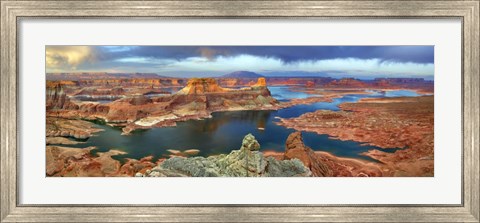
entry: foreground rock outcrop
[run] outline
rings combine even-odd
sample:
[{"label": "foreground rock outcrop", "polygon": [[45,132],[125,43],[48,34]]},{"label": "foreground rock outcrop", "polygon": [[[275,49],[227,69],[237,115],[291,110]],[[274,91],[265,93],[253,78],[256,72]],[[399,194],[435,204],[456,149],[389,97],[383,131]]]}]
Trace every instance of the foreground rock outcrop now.
[{"label": "foreground rock outcrop", "polygon": [[143,173],[157,165],[152,162],[153,156],[146,157],[139,160],[133,159],[127,159],[123,165],[117,160],[111,157],[113,156],[126,154],[127,153],[117,150],[110,150],[106,152],[97,152],[96,154],[92,154],[96,147],[78,148],[72,148],[60,146],[46,146],[46,175],[54,177],[97,177],[134,176],[135,173],[139,172]]},{"label": "foreground rock outcrop", "polygon": [[154,177],[173,176],[215,177],[303,177],[312,175],[311,171],[299,160],[294,158],[290,160],[277,160],[272,157],[265,157],[263,153],[259,152],[260,146],[253,135],[249,134],[243,140],[240,150],[235,150],[226,155],[211,156],[206,158],[202,157],[193,157],[189,158],[179,157],[174,157],[166,160],[159,165],[146,172],[145,174],[137,173],[136,176]]},{"label": "foreground rock outcrop", "polygon": [[69,137],[77,139],[86,139],[90,137],[97,132],[104,131],[101,129],[97,128],[90,122],[82,120],[72,120],[59,118],[47,117],[46,120],[46,135],[47,139],[51,137]]},{"label": "foreground rock outcrop", "polygon": [[332,172],[329,167],[320,161],[317,157],[313,150],[304,144],[301,132],[294,132],[289,135],[286,141],[286,149],[283,160],[299,159],[307,167],[312,171],[313,176],[320,177],[332,176]]},{"label": "foreground rock outcrop", "polygon": [[125,154],[125,153],[114,149],[104,153],[97,153],[96,158],[89,153],[96,147],[80,148],[73,148],[54,146],[46,146],[46,175],[49,176],[76,177],[93,177],[112,176],[116,176],[121,165],[120,162],[111,157],[115,155]]}]

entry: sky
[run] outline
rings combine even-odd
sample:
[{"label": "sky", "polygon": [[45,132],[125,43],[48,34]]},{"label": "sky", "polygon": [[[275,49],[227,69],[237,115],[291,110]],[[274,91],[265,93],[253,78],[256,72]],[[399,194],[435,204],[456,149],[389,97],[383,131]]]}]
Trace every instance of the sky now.
[{"label": "sky", "polygon": [[181,77],[214,77],[236,71],[251,71],[267,76],[327,76],[336,78],[351,77],[362,79],[369,79],[379,77],[420,77],[433,80],[434,70],[434,46],[46,46],[46,73],[55,73],[99,72],[120,73],[155,73],[162,76]]}]

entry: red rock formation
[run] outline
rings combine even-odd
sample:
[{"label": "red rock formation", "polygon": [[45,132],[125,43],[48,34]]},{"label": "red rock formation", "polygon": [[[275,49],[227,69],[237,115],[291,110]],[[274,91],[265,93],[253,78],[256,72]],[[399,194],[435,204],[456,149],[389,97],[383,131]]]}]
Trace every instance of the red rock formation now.
[{"label": "red rock formation", "polygon": [[126,163],[122,165],[119,161],[112,158],[112,156],[126,154],[124,151],[112,150],[105,152],[99,152],[95,155],[92,155],[91,151],[96,147],[78,148],[74,148],[55,146],[46,146],[46,176],[63,177],[98,177],[129,176],[134,176],[135,173],[144,173],[158,165],[152,162],[153,157],[151,156],[145,157],[139,160],[133,159],[127,159]]},{"label": "red rock formation", "polygon": [[93,134],[97,132],[104,131],[101,129],[95,128],[92,123],[86,121],[80,120],[73,120],[63,119],[48,117],[46,120],[46,137],[70,137],[78,139],[85,139],[89,138]]},{"label": "red rock formation", "polygon": [[93,157],[90,152],[92,150],[96,147],[80,148],[73,148],[53,146],[46,146],[46,172],[47,176],[77,177],[93,177],[116,176],[120,167],[120,162],[110,157],[114,155],[124,154],[124,152],[113,150],[103,153],[97,153],[98,157]]},{"label": "red rock formation", "polygon": [[307,87],[312,88],[310,87],[315,87],[315,83],[312,81],[306,81],[308,82],[304,85]]},{"label": "red rock formation", "polygon": [[114,96],[123,95],[125,94],[125,92],[123,88],[119,87],[104,89],[100,89],[97,87],[86,87],[82,89],[74,94],[75,95],[86,95],[91,96],[106,95],[110,95]]},{"label": "red rock formation", "polygon": [[256,87],[265,87],[267,86],[266,81],[267,80],[263,77],[259,77],[261,78],[258,78],[257,83],[253,86]]},{"label": "red rock formation", "polygon": [[352,78],[343,78],[339,80],[334,80],[326,85],[326,86],[331,87],[358,87],[360,88],[367,87],[367,84],[359,80]]},{"label": "red rock formation", "polygon": [[78,106],[71,102],[67,95],[66,94],[61,83],[57,82],[47,82],[46,89],[46,109],[48,110],[61,109],[68,109],[72,108],[74,109],[78,108]]},{"label": "red rock formation", "polygon": [[389,87],[391,86],[389,82],[387,80],[381,79],[383,80],[379,80],[374,83],[375,86],[382,87]]},{"label": "red rock formation", "polygon": [[313,176],[322,177],[328,176],[332,176],[332,172],[329,167],[320,161],[317,157],[313,150],[305,145],[304,144],[301,132],[294,132],[289,135],[286,141],[286,150],[283,159],[288,160],[296,158],[300,160],[307,167],[312,171]]},{"label": "red rock formation", "polygon": [[192,95],[210,93],[219,93],[228,91],[228,89],[225,89],[221,87],[217,84],[216,80],[212,78],[192,78],[187,82],[187,86],[182,89],[177,93],[179,94],[183,94]]},{"label": "red rock formation", "polygon": [[123,176],[134,176],[136,172],[137,173],[139,172],[143,174],[147,171],[151,169],[156,166],[156,164],[152,162],[153,158],[153,156],[148,156],[139,160],[127,158],[127,162],[123,165],[120,167],[118,175]]},{"label": "red rock formation", "polygon": [[152,101],[150,98],[149,98],[143,95],[137,95],[129,98],[123,99],[121,100],[123,101],[127,101],[129,104],[134,105],[145,105],[153,102]]}]

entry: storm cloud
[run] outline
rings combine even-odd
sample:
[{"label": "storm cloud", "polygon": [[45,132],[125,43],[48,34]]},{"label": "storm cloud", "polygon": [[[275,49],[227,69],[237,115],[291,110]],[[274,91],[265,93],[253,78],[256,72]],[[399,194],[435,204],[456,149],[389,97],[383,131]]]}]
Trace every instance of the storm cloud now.
[{"label": "storm cloud", "polygon": [[371,59],[379,59],[383,61],[423,63],[434,63],[434,46],[137,46],[131,48],[127,51],[118,51],[111,47],[97,47],[105,59],[109,59],[128,56],[131,57],[144,57],[181,60],[191,57],[204,57],[211,60],[220,56],[227,57],[234,57],[240,55],[250,55],[271,58],[276,58],[286,63],[304,61],[346,58]]},{"label": "storm cloud", "polygon": [[333,74],[340,73],[351,75],[366,75],[387,76],[407,74],[414,76],[433,76],[434,46],[46,46],[46,54],[47,72],[99,71],[112,72],[149,72],[172,76],[179,75],[186,76],[193,75],[214,76],[238,70],[248,70],[265,74],[298,71],[316,73],[328,71]]}]

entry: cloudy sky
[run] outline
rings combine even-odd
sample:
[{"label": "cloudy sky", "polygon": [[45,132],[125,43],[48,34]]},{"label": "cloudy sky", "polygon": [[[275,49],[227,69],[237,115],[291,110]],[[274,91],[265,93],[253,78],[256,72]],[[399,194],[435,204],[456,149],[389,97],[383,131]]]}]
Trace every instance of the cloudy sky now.
[{"label": "cloudy sky", "polygon": [[434,68],[434,46],[429,46],[46,46],[46,73],[65,72],[101,72],[124,73],[138,72],[143,73],[155,73],[166,76],[185,77],[198,77],[217,76],[236,71],[242,70],[251,71],[268,76],[320,76],[365,78],[382,77],[422,77],[433,80]]}]

